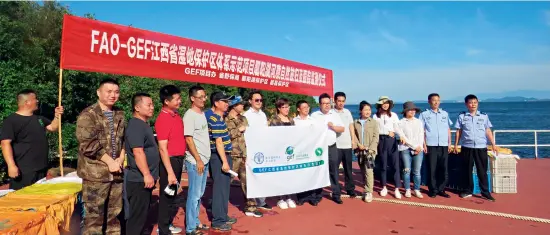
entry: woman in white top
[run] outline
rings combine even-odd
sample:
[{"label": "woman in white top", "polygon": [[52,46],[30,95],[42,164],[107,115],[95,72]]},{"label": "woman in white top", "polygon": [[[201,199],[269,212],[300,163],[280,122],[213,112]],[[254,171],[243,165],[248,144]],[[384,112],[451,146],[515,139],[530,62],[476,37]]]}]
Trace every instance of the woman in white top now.
[{"label": "woman in white top", "polygon": [[387,196],[388,191],[386,187],[387,181],[387,175],[388,158],[391,161],[393,170],[395,171],[393,177],[395,184],[395,192],[394,196],[398,199],[402,197],[398,189],[401,187],[400,170],[400,165],[398,147],[395,135],[400,133],[398,125],[399,121],[398,115],[391,111],[394,105],[392,100],[386,96],[381,96],[376,104],[377,113],[372,118],[377,121],[379,132],[378,154],[381,164],[381,179],[382,189],[379,194],[383,197]]},{"label": "woman in white top", "polygon": [[414,116],[421,111],[418,109],[413,102],[405,102],[403,105],[403,112],[404,118],[400,120],[399,127],[403,134],[404,135],[400,135],[400,142],[399,149],[401,158],[403,162],[403,180],[405,191],[405,197],[410,198],[411,196],[410,182],[411,168],[413,176],[415,197],[422,198],[423,197],[420,191],[421,177],[420,173],[423,159],[424,131],[422,122]]}]

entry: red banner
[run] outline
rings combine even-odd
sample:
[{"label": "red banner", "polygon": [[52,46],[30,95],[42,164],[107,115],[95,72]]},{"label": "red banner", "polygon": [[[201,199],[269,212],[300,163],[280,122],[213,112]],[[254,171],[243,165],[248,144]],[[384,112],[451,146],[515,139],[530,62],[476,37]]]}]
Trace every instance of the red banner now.
[{"label": "red banner", "polygon": [[93,72],[98,72],[183,81],[249,88],[317,96],[325,92],[331,94],[333,90],[333,74],[331,70],[260,54],[218,45],[164,34],[160,33],[73,16],[65,15],[63,24],[61,58],[61,68],[66,69]]}]

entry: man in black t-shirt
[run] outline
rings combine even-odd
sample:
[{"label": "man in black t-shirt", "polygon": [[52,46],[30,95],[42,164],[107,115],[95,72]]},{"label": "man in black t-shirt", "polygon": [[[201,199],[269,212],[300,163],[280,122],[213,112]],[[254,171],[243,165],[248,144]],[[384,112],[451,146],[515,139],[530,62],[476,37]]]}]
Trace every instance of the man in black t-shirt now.
[{"label": "man in black t-shirt", "polygon": [[47,137],[46,135],[47,131],[52,132],[57,131],[59,124],[59,119],[63,112],[63,107],[56,107],[54,120],[51,121],[44,117],[32,114],[38,109],[38,100],[35,91],[27,89],[17,93],[17,100],[18,108],[17,112],[10,115],[3,122],[0,137],[3,156],[8,167],[8,174],[11,179],[10,184],[10,189],[17,190],[33,184],[46,176],[48,165],[48,154],[49,150]]},{"label": "man in black t-shirt", "polygon": [[133,116],[128,122],[127,128],[125,130],[124,140],[128,166],[124,175],[124,188],[126,227],[126,234],[142,234],[143,228],[147,219],[148,211],[154,186],[159,174],[159,170],[160,156],[157,143],[154,136],[152,129],[147,122],[153,116],[154,106],[150,95],[143,93],[137,93],[132,97]]}]

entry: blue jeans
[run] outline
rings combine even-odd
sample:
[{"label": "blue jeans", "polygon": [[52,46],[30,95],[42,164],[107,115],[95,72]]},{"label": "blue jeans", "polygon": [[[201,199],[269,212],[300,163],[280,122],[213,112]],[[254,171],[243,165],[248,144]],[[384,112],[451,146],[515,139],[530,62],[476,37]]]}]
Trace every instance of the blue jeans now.
[{"label": "blue jeans", "polygon": [[[414,190],[419,190],[421,183],[421,174],[420,174],[423,158],[423,152],[421,151],[418,155],[412,156],[410,150],[406,150],[404,151],[400,151],[400,155],[403,162],[403,177],[404,185],[405,189],[410,189],[410,177],[411,171],[413,175],[414,186]],[[411,164],[412,165],[412,172],[411,170]]]},{"label": "blue jeans", "polygon": [[204,193],[206,184],[207,176],[208,163],[205,164],[205,171],[199,176],[196,165],[189,162],[185,160],[185,165],[187,170],[188,178],[188,191],[187,198],[185,215],[186,225],[186,233],[189,233],[196,229],[200,224],[199,215],[200,211],[201,199]]}]

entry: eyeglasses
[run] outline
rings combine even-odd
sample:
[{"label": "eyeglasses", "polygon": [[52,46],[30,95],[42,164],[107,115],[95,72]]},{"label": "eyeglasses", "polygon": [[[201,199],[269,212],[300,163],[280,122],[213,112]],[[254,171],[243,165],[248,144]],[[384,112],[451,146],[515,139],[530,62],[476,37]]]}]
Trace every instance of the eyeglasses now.
[{"label": "eyeglasses", "polygon": [[254,99],[253,101],[257,103],[263,102],[263,99]]}]

